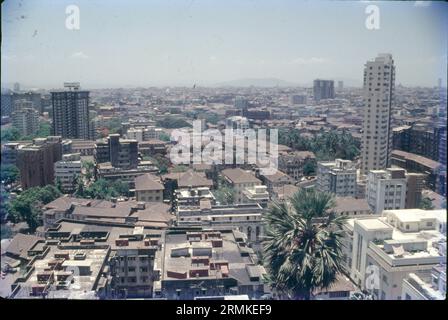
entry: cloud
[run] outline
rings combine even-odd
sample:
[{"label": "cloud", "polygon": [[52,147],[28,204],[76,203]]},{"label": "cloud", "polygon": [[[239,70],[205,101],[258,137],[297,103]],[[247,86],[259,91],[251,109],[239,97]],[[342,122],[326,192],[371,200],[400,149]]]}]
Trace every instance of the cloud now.
[{"label": "cloud", "polygon": [[328,62],[328,59],[316,57],[306,58],[299,57],[294,59],[291,62],[291,64],[305,65],[316,64],[320,64]]},{"label": "cloud", "polygon": [[415,7],[427,7],[431,5],[431,1],[415,1],[414,4]]},{"label": "cloud", "polygon": [[71,55],[70,57],[76,59],[87,59],[90,57],[84,53],[81,50],[80,52],[76,52]]}]

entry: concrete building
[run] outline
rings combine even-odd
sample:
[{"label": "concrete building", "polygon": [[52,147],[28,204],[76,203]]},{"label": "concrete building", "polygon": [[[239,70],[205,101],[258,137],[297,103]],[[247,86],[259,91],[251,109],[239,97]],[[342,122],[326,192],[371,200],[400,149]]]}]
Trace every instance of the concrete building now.
[{"label": "concrete building", "polygon": [[10,142],[8,143],[2,144],[1,149],[1,163],[4,165],[17,165],[17,160],[18,150],[23,146],[19,143],[15,142]]},{"label": "concrete building", "polygon": [[306,104],[307,102],[307,96],[304,94],[295,94],[290,96],[290,103],[293,105],[297,105]]},{"label": "concrete building", "polygon": [[268,205],[270,198],[270,194],[268,190],[267,191],[267,186],[261,185],[256,185],[254,186],[245,188],[243,192],[243,198],[242,203],[256,203],[260,205],[265,209]]},{"label": "concrete building", "polygon": [[95,152],[94,154],[96,163],[103,163],[110,162],[113,167],[123,169],[136,169],[138,165],[138,144],[137,140],[121,139],[119,134],[110,134],[107,139],[98,140],[95,144]]},{"label": "concrete building", "polygon": [[154,126],[146,126],[148,127],[140,128],[134,128],[134,127],[127,130],[126,135],[127,138],[133,140],[137,140],[139,143],[144,141],[153,140],[157,140],[160,138],[160,134],[163,130]]},{"label": "concrete building", "polygon": [[188,188],[176,189],[174,193],[175,199],[175,203],[176,207],[180,206],[184,207],[185,206],[199,206],[202,200],[208,200],[213,206],[215,203],[215,197],[208,187],[199,187],[195,188],[191,187],[193,188]]},{"label": "concrete building", "polygon": [[15,111],[13,111],[11,115],[13,127],[19,131],[22,136],[31,136],[35,134],[39,129],[39,115],[38,111],[31,107],[31,102],[23,101],[22,106],[18,107]]},{"label": "concrete building", "polygon": [[255,177],[255,176],[252,172],[243,170],[239,168],[233,169],[226,169],[221,172],[222,176],[229,185],[234,189],[235,193],[235,203],[244,203],[245,197],[243,193],[246,188],[250,188],[256,186],[261,185],[261,180]]},{"label": "concrete building", "polygon": [[155,270],[159,275],[158,279],[154,284],[154,297],[158,298],[191,300],[199,297],[237,295],[247,295],[252,299],[260,298],[264,294],[265,290],[262,279],[266,272],[262,266],[257,264],[257,258],[252,249],[248,247],[242,234],[235,230],[228,230],[216,231],[202,229],[189,231],[166,232],[162,240],[165,245],[156,253]]},{"label": "concrete building", "polygon": [[60,185],[62,192],[67,193],[73,192],[76,188],[77,178],[81,177],[82,169],[82,164],[80,154],[74,153],[76,154],[66,154],[62,155],[62,160],[55,162],[54,167],[55,185],[61,184]]},{"label": "concrete building", "polygon": [[323,99],[334,99],[335,95],[334,88],[334,81],[332,80],[327,80],[316,79],[313,83],[313,87],[314,99],[315,101],[319,101]]},{"label": "concrete building", "polygon": [[238,116],[234,116],[226,119],[226,129],[232,129],[236,131],[244,132],[246,130],[250,128],[250,125],[248,120],[246,117]]},{"label": "concrete building", "polygon": [[54,163],[62,159],[62,152],[61,137],[48,137],[46,138],[37,138],[33,140],[33,144],[27,145],[18,150],[17,159],[17,167],[20,169],[21,185],[24,190],[36,186],[43,186],[54,183]]},{"label": "concrete building", "polygon": [[202,200],[199,206],[178,206],[176,212],[178,226],[199,226],[207,228],[219,229],[224,228],[236,228],[245,234],[249,242],[259,242],[264,233],[263,222],[262,218],[263,208],[258,204],[216,205],[212,205],[208,200]]},{"label": "concrete building", "polygon": [[411,273],[428,270],[446,261],[446,211],[439,210],[403,209],[405,210],[386,210],[380,218],[361,219],[349,220],[353,231],[352,255],[350,273],[352,280],[359,285],[362,290],[368,290],[376,299],[387,300],[401,300],[403,280]]},{"label": "concrete building", "polygon": [[428,271],[422,272],[411,273],[403,280],[402,289],[402,294],[401,296],[402,300],[446,300],[446,263],[445,265],[435,266],[429,273]]},{"label": "concrete building", "polygon": [[316,158],[313,152],[307,151],[287,151],[285,152],[279,152],[278,161],[278,169],[288,175],[294,179],[298,181],[304,176],[304,167],[309,163],[313,166],[316,162]]},{"label": "concrete building", "polygon": [[89,91],[79,91],[79,83],[75,83],[73,84],[64,84],[68,90],[64,91],[55,91],[51,92],[52,105],[53,111],[53,126],[52,130],[54,135],[59,135],[65,138],[92,140],[95,137],[91,137],[89,113]]},{"label": "concrete building", "polygon": [[164,187],[162,183],[160,182],[160,178],[149,173],[146,173],[135,178],[134,180],[135,190],[135,194],[137,201],[150,202],[163,202],[163,195]]},{"label": "concrete building", "polygon": [[369,172],[367,183],[366,198],[370,206],[375,213],[380,213],[386,209],[392,209],[417,208],[420,204],[421,196],[423,188],[423,181],[424,175],[411,173],[407,173],[406,170],[399,168],[389,168],[385,170],[373,170]]},{"label": "concrete building", "polygon": [[361,174],[367,175],[369,170],[381,170],[390,166],[389,158],[392,150],[392,134],[390,126],[392,105],[394,98],[395,84],[395,71],[394,62],[391,54],[380,54],[375,60],[366,62],[364,70],[364,113],[362,143],[361,158]]},{"label": "concrete building", "polygon": [[318,162],[317,169],[317,179],[316,188],[320,191],[333,193],[338,196],[345,197],[349,196],[354,197],[356,193],[357,186],[356,181],[357,174],[355,165],[352,161],[348,160],[337,159],[333,162]]}]

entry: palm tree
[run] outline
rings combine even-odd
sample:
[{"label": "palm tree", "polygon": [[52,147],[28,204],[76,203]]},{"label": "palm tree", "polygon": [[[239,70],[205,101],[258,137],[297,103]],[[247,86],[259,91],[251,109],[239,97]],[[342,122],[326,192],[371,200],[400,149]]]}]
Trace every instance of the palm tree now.
[{"label": "palm tree", "polygon": [[342,262],[343,258],[341,236],[345,217],[338,216],[331,210],[335,206],[334,197],[330,194],[313,190],[300,189],[288,202],[274,203],[266,215],[266,234],[264,242],[264,251],[266,268],[268,272],[267,279],[271,286],[280,293],[286,294],[290,298],[308,300],[315,289],[325,289],[335,282],[338,273],[342,271]]}]

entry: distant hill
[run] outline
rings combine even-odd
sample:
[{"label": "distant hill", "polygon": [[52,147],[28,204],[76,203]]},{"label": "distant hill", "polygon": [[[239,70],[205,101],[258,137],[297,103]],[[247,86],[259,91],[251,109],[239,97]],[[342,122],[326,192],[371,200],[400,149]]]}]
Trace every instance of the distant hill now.
[{"label": "distant hill", "polygon": [[298,86],[298,84],[290,82],[275,78],[244,78],[235,80],[216,83],[215,86],[220,87],[248,87],[252,86],[257,87],[293,87]]}]

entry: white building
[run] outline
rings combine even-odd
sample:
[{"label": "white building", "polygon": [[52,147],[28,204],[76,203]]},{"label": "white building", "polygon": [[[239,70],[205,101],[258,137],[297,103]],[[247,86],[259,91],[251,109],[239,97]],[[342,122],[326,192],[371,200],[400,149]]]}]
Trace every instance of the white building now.
[{"label": "white building", "polygon": [[223,177],[230,186],[234,188],[235,194],[235,203],[242,203],[246,202],[247,197],[245,196],[243,192],[246,191],[246,188],[252,188],[256,186],[261,185],[261,181],[250,171],[246,171],[240,168],[233,169],[226,169],[221,172]]},{"label": "white building", "polygon": [[140,128],[132,128],[128,129],[126,135],[128,139],[136,140],[140,142],[151,140],[158,139],[160,138],[160,134],[163,130],[154,126],[146,126],[148,127]]},{"label": "white building", "polygon": [[411,273],[430,270],[446,260],[446,252],[442,249],[444,244],[446,249],[446,212],[442,210],[405,209],[384,211],[381,218],[368,218],[353,220],[349,220],[348,225],[352,225],[353,237],[350,266],[350,276],[354,282],[358,284],[362,290],[369,290],[377,299],[386,300],[402,300],[402,281]]},{"label": "white building", "polygon": [[39,112],[32,107],[32,103],[28,101],[23,100],[23,101],[16,101],[16,107],[15,111],[11,113],[12,123],[13,127],[19,131],[22,136],[30,136],[35,134],[39,129]]},{"label": "white building", "polygon": [[402,300],[446,300],[446,264],[432,268],[431,272],[410,273],[403,281],[402,288]]},{"label": "white building", "polygon": [[334,162],[318,162],[317,171],[317,179],[316,188],[322,192],[330,192],[343,197],[350,196],[355,197],[357,188],[356,181],[356,169],[354,163],[349,160],[336,159]]},{"label": "white building", "polygon": [[386,170],[370,170],[368,177],[366,195],[367,200],[374,213],[380,213],[386,209],[404,209],[406,200],[407,182],[404,169],[396,169],[390,168]]},{"label": "white building", "polygon": [[361,173],[366,175],[369,170],[385,169],[388,165],[389,157],[392,146],[392,134],[390,127],[391,109],[394,97],[395,68],[393,59],[391,54],[380,54],[375,60],[366,62],[364,70],[364,119],[363,124]]},{"label": "white building", "polygon": [[68,193],[74,191],[76,187],[76,177],[81,175],[82,169],[82,165],[80,155],[78,152],[73,154],[66,154],[62,156],[62,160],[59,161],[54,164],[54,169],[55,183],[57,184],[59,180],[61,188],[64,193]]}]

